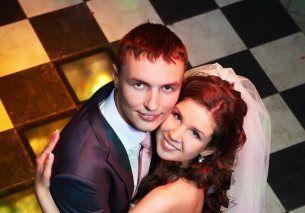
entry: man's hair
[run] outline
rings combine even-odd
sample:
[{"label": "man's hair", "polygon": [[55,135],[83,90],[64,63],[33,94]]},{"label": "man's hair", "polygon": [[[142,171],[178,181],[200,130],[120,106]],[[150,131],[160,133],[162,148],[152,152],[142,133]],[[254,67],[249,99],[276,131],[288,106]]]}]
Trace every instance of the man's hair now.
[{"label": "man's hair", "polygon": [[143,54],[149,61],[153,62],[157,59],[161,57],[168,63],[175,63],[175,60],[181,60],[184,64],[186,70],[187,62],[187,53],[186,49],[184,45],[178,36],[165,26],[160,24],[154,24],[149,22],[140,25],[134,28],[122,38],[119,44],[117,52],[117,66],[119,73],[124,63],[125,57],[128,54],[132,54],[137,60]]}]

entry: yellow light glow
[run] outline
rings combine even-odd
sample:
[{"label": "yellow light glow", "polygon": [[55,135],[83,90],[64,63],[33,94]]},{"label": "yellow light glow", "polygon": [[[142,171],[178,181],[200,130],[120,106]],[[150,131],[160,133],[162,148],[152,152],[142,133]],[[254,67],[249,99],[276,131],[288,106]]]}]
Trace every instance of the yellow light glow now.
[{"label": "yellow light glow", "polygon": [[42,126],[31,129],[25,132],[25,134],[29,142],[32,149],[36,156],[39,154],[48,142],[50,137],[52,134],[56,129],[61,130],[67,124],[70,119],[71,118],[65,118]]},{"label": "yellow light glow", "polygon": [[33,188],[29,190],[25,191],[24,191],[2,199],[0,201],[0,212],[3,213],[40,213],[42,212],[35,197]]},{"label": "yellow light glow", "polygon": [[0,119],[1,117],[0,122],[0,132],[8,130],[14,128],[12,123],[9,117],[1,100],[0,98]]},{"label": "yellow light glow", "polygon": [[78,98],[81,101],[87,100],[89,98],[101,87],[112,80],[112,62],[109,56],[105,53],[100,53],[95,55],[84,58],[61,66],[70,84]]}]

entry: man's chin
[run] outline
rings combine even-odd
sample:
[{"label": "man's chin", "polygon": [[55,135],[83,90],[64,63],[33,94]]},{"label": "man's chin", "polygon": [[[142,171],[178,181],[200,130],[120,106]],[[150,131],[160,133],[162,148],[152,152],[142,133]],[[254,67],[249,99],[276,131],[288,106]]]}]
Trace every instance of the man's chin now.
[{"label": "man's chin", "polygon": [[155,121],[155,123],[139,122],[137,126],[135,127],[139,130],[143,132],[151,132],[157,129],[158,127],[161,123],[161,122],[156,123]]}]

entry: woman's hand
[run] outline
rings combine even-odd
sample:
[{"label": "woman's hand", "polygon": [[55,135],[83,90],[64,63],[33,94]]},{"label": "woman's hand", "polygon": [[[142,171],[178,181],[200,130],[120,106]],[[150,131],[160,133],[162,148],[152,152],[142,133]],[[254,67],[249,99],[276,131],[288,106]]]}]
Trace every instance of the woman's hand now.
[{"label": "woman's hand", "polygon": [[41,153],[36,159],[36,168],[35,189],[35,193],[38,201],[41,208],[44,213],[52,213],[59,212],[59,211],[52,197],[49,189],[50,185],[50,180],[52,167],[54,159],[54,156],[52,152],[59,139],[59,132],[60,131],[56,130],[51,137],[48,143],[45,147]]}]

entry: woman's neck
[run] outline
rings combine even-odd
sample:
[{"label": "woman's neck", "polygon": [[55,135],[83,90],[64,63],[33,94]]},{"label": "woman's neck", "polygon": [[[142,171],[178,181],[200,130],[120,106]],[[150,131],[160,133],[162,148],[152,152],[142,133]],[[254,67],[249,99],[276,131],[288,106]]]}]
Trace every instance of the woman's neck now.
[{"label": "woman's neck", "polygon": [[171,161],[166,161],[161,159],[155,169],[153,173],[155,175],[162,176],[163,172],[167,170],[172,163],[173,165],[173,162]]}]

